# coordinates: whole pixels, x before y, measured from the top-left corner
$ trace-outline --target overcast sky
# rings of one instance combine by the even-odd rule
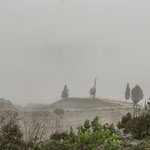
[[[97,97],[116,99],[124,100],[124,94],[127,81],[133,88],[137,83],[142,87],[146,99],[150,94],[150,10],[149,8],[150,4],[149,0],[63,0],[0,0],[0,96],[10,100],[14,103],[18,103],[25,104],[30,102],[37,103],[50,103],[60,99],[61,92],[65,83],[68,86],[71,97],[85,97],[89,96],[89,89],[93,86],[94,78],[97,77]]]

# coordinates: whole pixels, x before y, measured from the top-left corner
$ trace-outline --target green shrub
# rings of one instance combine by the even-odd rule
[[[78,134],[77,136],[79,140],[78,143],[80,145],[79,149],[94,150],[96,150],[98,147],[104,150],[116,150],[121,149],[121,145],[122,143],[118,140],[118,136],[114,134],[110,134],[112,133],[107,129],[103,129],[105,128],[98,122],[99,118],[97,117],[95,117],[93,121],[90,123],[87,119],[87,122],[86,120],[84,126],[82,126],[78,127]]]
[[[125,133],[128,133],[130,129],[128,127],[129,122],[131,121],[132,117],[131,113],[127,113],[126,115],[122,117],[121,121],[117,124],[118,129],[123,129],[124,134]]]
[[[16,123],[15,121],[9,121],[9,122],[2,126],[0,132],[0,150],[20,150],[24,144],[23,145],[22,135],[21,131],[19,127]]]
[[[77,128],[78,131],[77,134],[74,133],[72,128],[71,128],[69,133],[67,132],[59,133],[57,132],[53,134],[47,142],[44,150],[95,150],[99,149],[104,150],[120,150],[122,146],[122,142],[118,139],[118,136],[110,131],[108,130],[110,129],[105,128],[98,122],[99,118],[97,117],[96,116],[92,122],[91,122],[88,120],[85,121],[83,127],[82,125]],[[41,143],[37,145],[35,150],[41,150],[39,149],[41,148],[37,149],[38,146],[41,147]],[[111,131],[114,131],[114,126],[112,125],[108,127],[113,130]]]
[[[104,130],[109,130],[111,134],[117,134],[114,123],[110,124],[111,125],[107,124],[106,124],[103,126]]]
[[[54,110],[54,113],[57,115],[64,115],[64,113],[65,113],[63,109],[57,108]]]
[[[114,124],[102,126],[99,122],[99,118],[95,117],[93,121],[86,120],[83,125],[79,126],[77,129],[77,133],[74,132],[72,128],[70,128],[70,131],[62,132],[63,133],[56,132],[50,136],[49,140],[38,142],[40,143],[32,143],[32,140],[27,143],[26,143],[22,141],[22,134],[18,126],[15,121],[11,121],[3,126],[2,127],[0,131],[0,150],[99,150],[97,149],[106,150],[121,150],[122,146],[122,142],[118,139],[118,137],[115,133]]]
[[[123,129],[124,133],[131,133],[133,137],[138,139],[142,139],[148,136],[150,136],[150,115],[149,113],[141,114],[140,116],[136,117],[132,117],[131,114],[128,113],[127,115],[122,117],[121,121],[119,122],[117,126],[119,129]]]

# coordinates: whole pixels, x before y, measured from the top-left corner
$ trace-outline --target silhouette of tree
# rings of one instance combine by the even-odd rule
[[[125,93],[125,97],[126,101],[130,99],[130,86],[128,82],[127,84]]]
[[[143,96],[143,92],[140,86],[138,85],[137,85],[132,89],[131,93],[131,97],[134,104],[137,105],[139,101],[143,99],[144,95]]]
[[[65,85],[63,90],[61,96],[62,99],[66,99],[69,98],[69,94],[68,90],[67,85]]]
[[[133,106],[134,114],[132,114],[136,117],[138,114],[138,106],[137,108],[138,105],[137,104],[143,99],[144,95],[143,96],[143,91],[139,85],[137,85],[132,89],[131,93],[131,97],[133,102]]]

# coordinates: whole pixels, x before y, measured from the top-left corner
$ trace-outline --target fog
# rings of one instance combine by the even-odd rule
[[[97,77],[97,97],[124,100],[124,94],[127,81],[133,87],[137,84],[141,85],[146,99],[149,95],[150,83],[149,76],[150,78],[150,41],[150,11],[149,7],[150,3],[148,0],[143,1],[139,0],[53,0],[0,0],[0,71],[0,97],[11,100],[14,103],[26,104],[30,102],[37,103],[51,103],[59,99],[64,85],[68,84],[69,92],[71,97],[88,97],[90,88],[93,86],[94,78]]]

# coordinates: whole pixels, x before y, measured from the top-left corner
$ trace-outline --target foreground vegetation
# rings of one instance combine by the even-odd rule
[[[0,150],[150,150],[150,113],[144,113],[137,117],[133,117],[129,112],[127,115],[123,116],[121,120],[117,125],[118,129],[116,130],[113,124],[109,125],[101,125],[99,122],[99,118],[95,117],[93,121],[86,120],[82,126],[78,126],[76,133],[71,127],[70,131],[62,132],[61,133],[57,132],[51,135],[48,140],[44,141],[39,140],[37,137],[29,140],[28,142],[24,142],[22,138],[22,133],[14,118],[7,121],[7,124],[2,118],[0,122],[1,126],[0,131]]]
[[[1,128],[0,143],[0,150],[95,150],[99,149],[106,150],[120,150],[122,147],[122,143],[119,139],[117,135],[116,136],[114,127],[113,123],[112,125],[103,126],[98,122],[99,118],[95,117],[93,121],[91,122],[88,120],[85,121],[84,125],[79,126],[77,129],[77,133],[74,133],[73,129],[71,127],[69,132],[58,133],[58,132],[55,133],[50,136],[49,140],[37,142],[38,140],[29,141],[28,143],[23,142],[21,132],[19,128],[16,124],[14,120],[10,121]]]
[[[124,141],[124,149],[131,150],[150,150],[150,113],[148,112],[146,113],[144,113],[136,117],[133,117],[129,112],[127,115],[123,116],[121,120],[117,125],[118,129],[120,129],[127,137],[123,139]]]

